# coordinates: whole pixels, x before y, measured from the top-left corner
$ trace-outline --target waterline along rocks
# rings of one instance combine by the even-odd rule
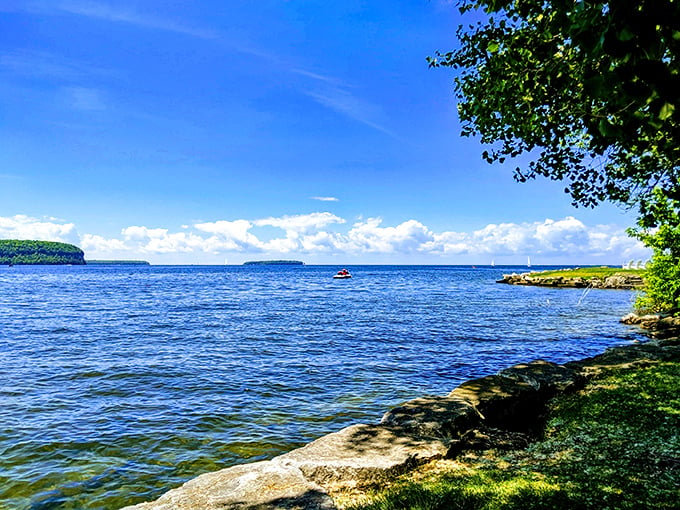
[[[496,282],[514,285],[526,285],[550,287],[590,288],[607,289],[622,289],[629,290],[642,288],[644,283],[642,278],[638,275],[630,274],[616,274],[602,278],[595,277],[588,279],[581,277],[559,276],[542,276],[540,272],[503,275],[503,278]]]
[[[324,436],[305,446],[267,461],[235,466],[217,472],[204,474],[165,494],[155,501],[131,506],[124,510],[178,510],[255,509],[262,510],[287,509],[331,510],[336,508],[332,496],[348,490],[379,485],[422,464],[441,458],[453,458],[463,451],[523,447],[540,434],[548,402],[556,395],[576,391],[584,387],[588,379],[604,370],[680,359],[680,342],[676,338],[612,348],[598,356],[561,365],[539,360],[501,370],[498,374],[466,381],[446,396],[414,399],[386,413],[378,425],[357,424]]]

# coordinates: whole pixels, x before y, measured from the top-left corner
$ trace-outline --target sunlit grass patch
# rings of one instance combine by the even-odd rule
[[[590,267],[544,271],[539,271],[534,274],[544,277],[582,278],[586,280],[593,278],[603,279],[617,274],[630,276],[634,275],[644,277],[645,269],[625,269],[613,267],[600,266],[598,267]]]
[[[395,486],[390,490],[377,495],[362,505],[347,507],[368,510],[413,509],[421,510],[448,509],[493,510],[509,509],[513,510],[541,508],[536,503],[550,504],[550,508],[561,509],[573,508],[569,495],[556,484],[545,479],[539,473],[516,475],[509,471],[480,469],[473,472],[458,473],[454,472],[437,476],[432,476],[418,482],[404,482]]]

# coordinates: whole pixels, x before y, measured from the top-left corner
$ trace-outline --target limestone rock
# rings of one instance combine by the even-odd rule
[[[629,368],[639,366],[645,366],[662,361],[675,361],[680,360],[680,341],[674,340],[658,341],[626,346],[609,348],[603,353],[593,357],[566,363],[565,367],[577,370],[585,376],[590,377],[598,374],[604,370],[608,370],[612,368]]]
[[[468,402],[460,398],[439,396],[414,399],[388,411],[383,417],[380,424],[395,427],[418,435],[457,440],[464,436],[480,424],[482,417],[475,407]]]
[[[637,325],[647,330],[652,337],[657,338],[676,338],[680,337],[680,317],[664,317],[654,314],[639,316],[632,313],[621,318],[620,322],[631,325]]]
[[[541,394],[543,398],[547,399],[559,393],[563,393],[575,391],[584,385],[585,380],[577,371],[568,368],[564,366],[542,360],[535,360],[529,363],[516,365],[506,369],[499,371],[498,375],[515,380],[525,382],[534,388]]]
[[[415,435],[398,428],[381,425],[368,425],[360,424],[348,427],[338,432],[326,435],[303,447],[277,457],[276,461],[284,465],[297,468],[309,479],[323,486],[350,487],[375,484],[402,473],[420,464],[448,456],[450,441]]]
[[[541,396],[534,386],[526,382],[496,375],[470,380],[460,385],[450,393],[448,397],[460,398],[470,403],[480,412],[488,426],[502,428],[508,430],[527,430],[539,411],[543,409],[545,402],[541,402]]]
[[[613,275],[606,278],[605,279],[602,286],[603,288],[622,289],[631,289],[638,288],[642,287],[643,283],[642,278],[636,275]]]
[[[272,461],[264,461],[255,463],[237,466],[199,476],[181,486],[166,493],[155,501],[127,507],[123,510],[272,510],[278,509],[331,510],[336,508],[331,499],[321,487],[305,478],[299,469]]]
[[[641,288],[644,283],[642,278],[636,275],[620,274],[616,274],[608,277],[603,280],[597,277],[594,277],[587,280],[581,277],[555,276],[541,276],[540,272],[504,275],[497,283],[502,283],[514,285],[527,285],[551,287],[562,287],[583,288],[587,287],[609,289],[634,289]]]

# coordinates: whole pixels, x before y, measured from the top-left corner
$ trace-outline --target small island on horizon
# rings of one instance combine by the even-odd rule
[[[247,261],[242,264],[245,265],[297,265],[295,266],[305,265],[305,263],[301,261],[291,260],[264,260],[260,261]]]
[[[150,265],[149,261],[139,260],[88,260],[85,262],[89,265]]]

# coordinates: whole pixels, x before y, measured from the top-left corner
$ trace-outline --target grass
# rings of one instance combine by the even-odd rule
[[[389,487],[351,500],[343,506],[352,510],[389,510],[396,509],[431,510],[535,510],[539,509],[586,510],[618,509],[627,510],[680,508],[680,363],[665,362],[642,368],[615,371],[591,381],[585,389],[577,394],[558,398],[553,403],[544,438],[524,450],[470,454],[454,461],[437,461],[399,479]]]
[[[544,277],[556,277],[575,278],[580,277],[588,280],[596,277],[602,279],[616,274],[627,275],[635,275],[643,277],[645,273],[645,269],[626,269],[603,266],[598,267],[589,267],[569,269],[545,271],[536,272],[535,274]]]

